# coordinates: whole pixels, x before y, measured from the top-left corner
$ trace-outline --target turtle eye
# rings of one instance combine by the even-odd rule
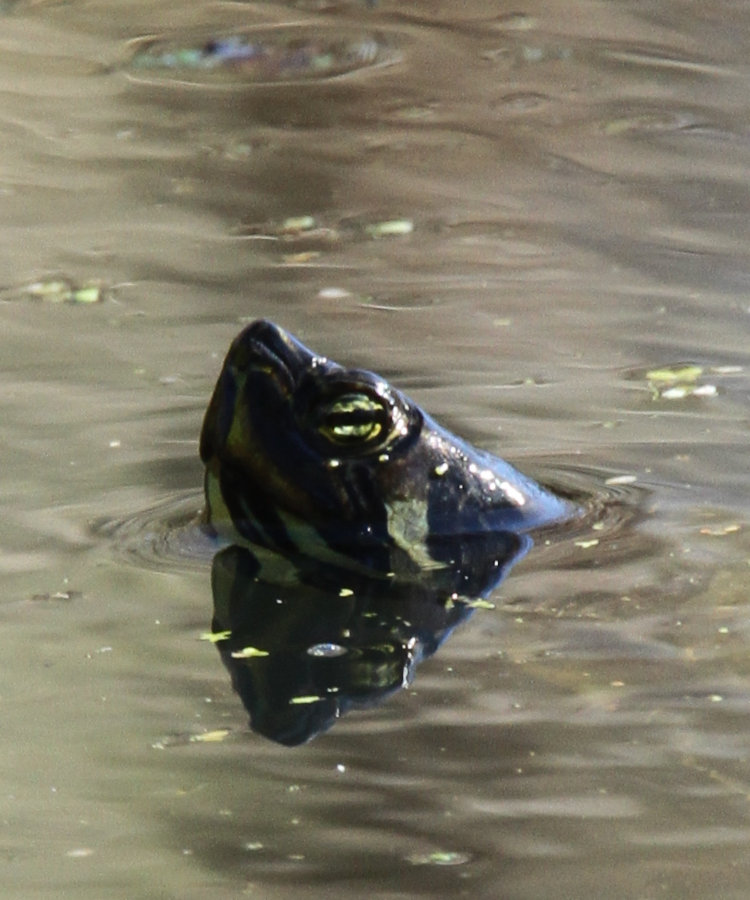
[[[364,393],[349,393],[341,396],[319,407],[316,417],[317,421],[316,426],[319,433],[328,441],[339,446],[349,446],[364,445],[387,436],[389,415],[388,409],[383,403]]]

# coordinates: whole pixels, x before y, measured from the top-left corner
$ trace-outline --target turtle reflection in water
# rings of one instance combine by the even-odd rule
[[[344,368],[312,352],[272,322],[260,320],[248,326],[231,345],[204,420],[199,449],[205,466],[206,514],[210,528],[231,543],[214,558],[212,577],[215,610],[213,631],[235,687],[250,714],[252,729],[286,745],[300,744],[327,728],[350,707],[372,705],[411,682],[417,662],[433,653],[452,630],[497,586],[513,563],[531,547],[530,530],[569,518],[573,507],[503,461],[472,447],[443,429],[402,393],[371,372]]]

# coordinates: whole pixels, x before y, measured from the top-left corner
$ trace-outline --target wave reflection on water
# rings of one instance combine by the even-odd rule
[[[140,82],[172,82],[177,85],[250,85],[289,84],[343,77],[360,71],[396,64],[402,57],[397,38],[389,33],[363,31],[332,26],[328,28],[312,25],[281,25],[274,27],[205,32],[200,35],[160,36],[136,39],[131,46],[131,56],[124,67],[129,77]]]

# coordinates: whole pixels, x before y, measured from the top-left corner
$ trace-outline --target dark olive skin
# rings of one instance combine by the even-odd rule
[[[290,556],[300,555],[386,573],[423,570],[455,563],[455,542],[479,535],[484,546],[493,533],[523,534],[570,517],[574,507],[504,461],[473,447],[438,425],[411,400],[374,373],[341,366],[312,352],[286,331],[267,320],[257,320],[245,328],[231,344],[206,414],[200,439],[200,454],[206,468],[207,519],[218,532],[230,528],[251,544]]]

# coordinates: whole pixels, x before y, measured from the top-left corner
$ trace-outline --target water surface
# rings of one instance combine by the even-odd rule
[[[581,897],[746,897],[750,891],[747,769],[750,702],[748,572],[748,220],[748,15],[744,3],[539,3],[504,9],[486,2],[450,3],[24,3],[3,5],[0,72],[3,471],[0,566],[4,572],[0,882],[8,897]],[[211,623],[210,562],[197,548],[162,541],[169,516],[201,505],[197,433],[224,351],[243,322],[260,315],[275,319],[322,354],[383,373],[453,429],[540,478],[589,492],[601,513],[585,529],[539,542],[494,595],[495,611],[479,610],[420,670],[413,685],[376,709],[350,714],[319,740],[291,751],[251,733],[213,645],[199,639]],[[205,48],[208,34],[268,35],[269,29],[311,48],[293,72],[276,42],[274,65],[260,73],[134,66],[139,46]],[[694,374],[669,382],[662,373],[688,365]]]

